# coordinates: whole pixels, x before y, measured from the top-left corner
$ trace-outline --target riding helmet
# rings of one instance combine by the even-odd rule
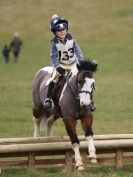
[[[57,31],[64,30],[62,29],[67,29],[68,31],[68,21],[64,19],[64,18],[57,15],[53,15],[51,19],[50,26],[51,31],[54,33]]]

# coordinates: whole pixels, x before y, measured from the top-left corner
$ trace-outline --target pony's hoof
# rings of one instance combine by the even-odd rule
[[[90,163],[97,163],[97,159],[93,158],[91,160],[90,158]]]
[[[85,167],[83,163],[77,163],[75,166],[75,167],[78,171],[82,171],[85,170]]]
[[[78,169],[76,170],[80,171],[84,171],[85,169],[86,168],[82,165],[76,168]]]
[[[41,136],[38,134],[34,134],[33,138],[34,137],[35,138],[39,138]]]

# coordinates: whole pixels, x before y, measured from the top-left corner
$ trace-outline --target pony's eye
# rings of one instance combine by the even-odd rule
[[[84,85],[85,81],[83,80],[78,82],[80,85]]]
[[[82,85],[79,81],[78,83],[78,88],[81,88],[81,84]]]
[[[82,84],[82,82],[84,81],[80,80],[79,79],[78,84]]]

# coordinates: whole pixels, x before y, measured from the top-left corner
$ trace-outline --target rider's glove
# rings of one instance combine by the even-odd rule
[[[65,74],[65,69],[60,66],[59,65],[56,69],[56,71],[63,75]]]

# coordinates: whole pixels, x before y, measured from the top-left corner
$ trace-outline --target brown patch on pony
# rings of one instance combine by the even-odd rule
[[[91,127],[93,122],[93,115],[91,114],[88,116],[86,116],[81,119],[82,127],[84,131],[86,131],[88,127]]]
[[[40,118],[43,112],[43,108],[39,108],[37,109],[33,108],[33,114],[35,118]]]
[[[93,72],[89,71],[85,71],[85,69],[83,72],[79,72],[78,75],[77,79],[78,83],[83,83],[84,85],[85,79],[86,77],[93,78]]]
[[[84,81],[84,73],[86,72],[79,72],[78,75],[77,79],[78,83],[80,83]]]
[[[66,117],[68,118],[64,118],[63,120],[68,134],[72,143],[73,144],[78,143],[79,145],[79,141],[77,135],[76,128],[77,120],[75,118],[71,117]]]

